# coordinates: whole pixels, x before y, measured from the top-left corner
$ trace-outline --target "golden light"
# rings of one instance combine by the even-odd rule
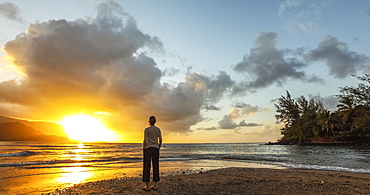
[[[22,69],[18,66],[14,64],[15,60],[13,57],[7,55],[0,57],[0,68],[0,74],[1,72],[4,76],[3,75],[1,79],[0,77],[0,82],[3,81],[11,80],[15,80],[17,84],[20,84],[26,75]],[[3,48],[0,50],[0,51],[5,52]],[[2,66],[3,63],[6,66]]]
[[[62,183],[76,184],[81,183],[89,178],[93,176],[93,174],[89,168],[87,167],[78,167],[78,164],[76,164],[75,167],[69,167],[63,168],[61,169],[65,172],[61,174],[61,176],[55,181]],[[81,165],[83,165],[82,163]]]
[[[74,163],[67,167],[66,167],[60,169],[64,172],[62,173],[61,173],[59,178],[55,180],[60,183],[71,184],[71,185],[83,182],[89,178],[93,176],[93,174],[90,167],[86,167],[87,163]],[[81,161],[88,156],[82,154],[87,152],[85,145],[81,143],[79,143],[77,148],[72,150],[70,150],[76,154],[74,155],[66,155],[64,156],[72,160]]]
[[[115,140],[116,136],[112,131],[104,127],[104,124],[103,124],[97,119],[93,117],[88,115],[80,114],[81,115],[76,115],[64,117],[62,121],[60,123],[64,128],[70,139],[77,140],[85,142],[96,142],[100,141],[109,142]]]

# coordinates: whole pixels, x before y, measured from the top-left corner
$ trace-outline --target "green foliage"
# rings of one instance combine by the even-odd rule
[[[277,113],[275,116],[277,119],[284,123],[287,128],[291,127],[294,122],[299,118],[299,114],[298,105],[295,100],[291,98],[291,96],[288,91],[285,92],[287,93],[286,97],[282,96],[278,99],[279,103],[280,104],[275,104],[277,112]]]
[[[370,142],[370,75],[367,74],[362,77],[356,77],[363,82],[356,87],[349,87],[347,86],[340,88],[340,95],[336,96],[340,98],[337,111],[331,112],[325,109],[322,102],[312,99],[308,100],[303,96],[293,99],[288,91],[286,92],[286,96],[281,96],[275,105],[277,114],[275,116],[278,121],[283,122],[285,126],[281,130],[283,137],[278,141],[285,144],[293,144],[310,143],[320,141],[340,141],[363,142]]]
[[[284,136],[284,140],[291,143],[298,144],[309,141],[318,134],[320,127],[317,123],[316,120],[320,112],[324,110],[322,102],[318,101],[312,99],[308,101],[303,95],[297,99],[292,99],[290,93],[287,91],[286,97],[282,96],[278,99],[278,104],[275,105],[277,112],[275,116],[278,121],[284,122],[285,126],[281,131]]]
[[[340,89],[340,95],[337,95],[341,100],[346,101],[350,101],[353,107],[361,105],[368,107],[370,106],[370,74],[365,74],[365,76],[361,77],[356,76],[357,79],[364,82],[365,83],[359,83],[357,87],[348,86],[342,87]],[[340,106],[340,105],[341,104],[337,105]]]

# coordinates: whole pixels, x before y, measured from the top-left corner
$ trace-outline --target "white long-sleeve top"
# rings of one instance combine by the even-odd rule
[[[161,131],[158,127],[154,126],[149,126],[151,127],[147,127],[144,131],[144,135],[143,148],[144,149],[152,147],[160,149],[162,144],[162,138]]]

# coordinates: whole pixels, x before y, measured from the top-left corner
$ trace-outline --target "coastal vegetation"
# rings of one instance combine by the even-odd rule
[[[281,130],[282,137],[278,141],[279,144],[293,144],[328,143],[369,143],[370,139],[370,74],[366,74],[362,77],[356,76],[361,82],[355,87],[351,86],[340,87],[340,95],[336,95],[339,99],[339,103],[336,111],[331,111],[325,108],[322,101],[313,99],[307,99],[303,96],[293,99],[287,90],[286,96],[281,96],[275,105],[276,109],[276,114],[275,116],[277,120],[284,123],[284,127]]]

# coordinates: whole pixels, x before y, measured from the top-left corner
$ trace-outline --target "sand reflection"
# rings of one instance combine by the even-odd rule
[[[94,173],[90,172],[90,168],[86,167],[78,167],[78,165],[75,165],[75,167],[71,167],[63,168],[62,169],[64,173],[61,173],[61,175],[57,180],[57,182],[61,183],[70,184],[76,184],[84,182],[84,181],[93,176],[93,174]]]
[[[80,143],[81,144],[78,144],[76,148],[71,150],[71,153],[75,153],[73,154],[65,155],[65,156],[73,161],[77,161],[77,162],[70,163],[68,167],[65,167],[61,168],[62,173],[61,173],[59,178],[56,179],[57,182],[67,184],[72,184],[70,185],[81,183],[94,176],[93,175],[92,168],[87,166],[88,163],[83,161],[91,157],[91,155],[87,155],[88,151],[85,145]]]

